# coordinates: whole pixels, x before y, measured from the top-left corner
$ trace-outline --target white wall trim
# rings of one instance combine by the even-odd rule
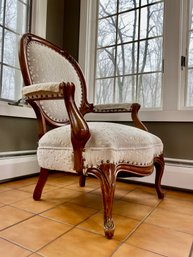
[[[46,37],[46,31],[47,13],[47,0],[33,0],[32,13],[32,26],[31,31],[37,35],[44,38]]]
[[[0,158],[0,182],[4,180],[16,178],[22,176],[34,174],[39,172],[39,167],[37,161],[36,155],[34,153],[33,155],[13,156],[9,156]],[[164,174],[162,180],[162,185],[171,187],[184,189],[193,190],[193,165],[189,164],[190,165],[184,164],[185,165],[180,164],[166,163]],[[129,178],[129,180],[135,181],[139,181],[153,184],[155,179],[155,171],[151,176],[141,178]]]
[[[0,158],[0,182],[6,180],[16,178],[22,176],[34,174],[39,172],[39,168],[36,155],[24,155],[22,156],[9,156]]]
[[[166,164],[165,169],[162,180],[162,185],[165,186],[182,189],[189,190],[193,190],[193,166],[180,165],[172,164]],[[128,180],[135,181],[143,182],[147,183],[154,184],[155,178],[155,172],[153,172],[152,175],[142,178],[127,178]]]
[[[18,106],[9,105],[8,102],[0,101],[0,116],[8,116],[13,117],[30,118],[34,119],[36,118],[34,110],[30,107]]]
[[[193,120],[193,111],[191,110],[170,111],[146,111],[142,109],[139,112],[139,117],[141,121],[152,122],[150,121],[159,122],[192,122]],[[90,121],[130,121],[132,116],[128,113],[100,113],[98,114],[90,113],[86,115],[86,119]]]

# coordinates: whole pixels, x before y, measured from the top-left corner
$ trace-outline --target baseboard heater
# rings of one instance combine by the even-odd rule
[[[162,185],[167,187],[174,188],[183,189],[193,191],[193,162],[192,160],[188,160],[169,158],[165,158],[165,169],[162,180]],[[155,178],[155,172],[153,172],[152,175],[146,177],[140,178],[127,178],[128,180],[151,184],[154,184]]]
[[[0,182],[25,176],[39,173],[39,167],[37,162],[36,151],[32,150],[28,151],[21,151],[0,153]],[[193,160],[186,160],[169,158],[165,158],[165,171],[162,180],[162,185],[174,188],[178,188],[182,189],[193,190]],[[155,172],[153,172],[151,176],[149,176],[142,178],[125,178],[125,179],[133,181],[141,182],[151,184],[153,184],[155,179]]]
[[[25,151],[5,152],[1,152],[0,155],[0,182],[2,182],[16,178],[25,176],[35,174],[39,172],[39,167],[37,162],[36,151],[32,150],[28,150],[30,151]]]

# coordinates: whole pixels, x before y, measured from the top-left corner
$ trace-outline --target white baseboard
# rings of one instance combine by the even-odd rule
[[[34,155],[11,156],[7,156],[3,158],[0,158],[0,182],[6,180],[28,175],[34,174],[39,172],[39,168],[36,155],[32,154]]]
[[[164,173],[163,175],[161,184],[164,186],[168,186],[170,187],[184,189],[193,190],[193,166],[180,165],[170,164],[166,164],[165,167]],[[129,180],[136,181],[144,182],[152,184],[154,184],[155,178],[155,172],[153,172],[153,174],[149,176],[141,178],[128,178]]]
[[[16,178],[22,176],[34,174],[39,172],[39,167],[37,161],[35,153],[30,155],[12,156],[7,156],[3,158],[0,158],[0,181],[4,181],[4,180]],[[164,174],[162,180],[162,185],[177,188],[193,190],[193,165],[186,165],[171,163],[166,164]],[[149,183],[153,184],[155,179],[155,172],[153,172],[153,175],[142,178],[128,178],[129,180],[138,181]]]

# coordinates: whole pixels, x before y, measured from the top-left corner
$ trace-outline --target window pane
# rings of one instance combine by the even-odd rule
[[[115,44],[116,36],[116,24],[115,17],[112,16],[112,17],[105,19],[99,20],[98,27],[98,47],[108,46],[113,45]]]
[[[100,17],[105,17],[116,13],[117,7],[117,1],[115,0],[100,0],[99,3],[99,17],[102,18]]]
[[[161,0],[141,0],[141,6],[153,3],[155,3]]]
[[[0,0],[0,24],[3,24],[3,20],[4,6],[4,0]]]
[[[139,101],[143,106],[144,107],[149,108],[153,108],[160,107],[161,105],[161,90],[162,74],[160,73],[153,73],[151,74],[143,74],[139,76],[138,81],[138,91]]]
[[[191,69],[189,70],[188,71],[187,87],[186,102],[186,106],[193,106],[193,69]]]
[[[0,62],[2,62],[2,29],[0,26]]]
[[[120,15],[118,17],[118,43],[120,43],[132,41],[137,39],[138,33],[138,10],[134,10]]]
[[[141,23],[140,30],[140,38],[142,39],[144,38],[155,37],[159,36],[163,34],[163,3],[159,4],[156,4],[142,8],[141,11],[141,20],[140,25]]]
[[[193,32],[190,32],[189,41],[189,50],[188,54],[189,56],[188,61],[188,65],[189,67],[193,67]]]
[[[121,76],[123,77],[118,77],[116,80],[116,85],[115,98],[115,102],[120,103],[133,102],[133,98],[134,100],[136,96],[136,76]]]
[[[115,75],[114,74],[115,66],[114,68],[115,58],[115,53],[114,48],[104,48],[106,49],[98,50],[97,55],[97,62],[96,77],[99,78],[103,78],[111,76]]]
[[[188,33],[189,38],[188,53],[188,59],[187,76],[186,80],[185,97],[185,106],[189,107],[193,107],[193,69],[192,71],[193,65],[193,0],[190,0],[189,3],[189,29]]]
[[[128,102],[138,101],[142,106],[152,108],[157,107],[161,107],[162,64],[163,32],[164,1],[147,1],[137,0],[116,0],[118,9],[117,13],[102,19],[98,19],[98,26],[99,30],[98,35],[98,46],[105,49],[97,49],[96,56],[96,82],[97,86],[95,88],[97,91],[96,95],[99,96],[99,91],[104,93],[108,94],[104,101]],[[112,87],[112,93],[104,90],[105,87],[103,79],[99,82],[98,78],[104,78],[113,77],[115,80],[115,84],[109,86],[109,91]],[[107,50],[114,49],[107,54]],[[109,4],[111,4],[107,0],[104,2]],[[116,5],[115,3],[112,7],[113,9]],[[112,46],[114,48],[108,48],[108,46]],[[99,98],[95,101],[99,102]],[[106,96],[100,96],[104,98]]]
[[[16,99],[20,99],[21,97],[22,78],[20,71],[9,67],[3,66],[3,73],[2,84],[2,88],[1,97],[5,99],[15,100]],[[15,86],[16,84],[17,86],[17,87]]]
[[[23,80],[19,69],[18,50],[18,43],[20,35],[26,32],[26,30],[29,26],[27,17],[29,8],[31,8],[31,0],[0,0],[0,25],[1,23],[0,32],[0,59],[2,67],[1,68],[2,72],[0,84],[0,98],[11,100],[18,100],[21,96],[21,88],[23,84]]]
[[[120,0],[119,3],[119,12],[125,11],[128,10],[133,9],[139,6],[139,0]]]
[[[26,5],[25,5],[19,1],[15,0],[7,0],[6,3],[6,13],[5,22],[5,26],[21,34],[25,32],[26,30],[26,25],[27,9]]]
[[[146,72],[157,71],[161,71],[162,67],[162,38],[155,38],[157,39],[148,40],[140,42],[140,48],[139,67],[139,72],[141,73]]]
[[[17,67],[19,68],[18,53],[18,43],[19,37],[15,34],[6,30],[5,29],[4,46],[5,44],[4,51],[4,55],[3,62],[7,64],[12,66]]]
[[[107,79],[101,79],[96,81],[95,96],[96,103],[99,104],[113,103],[114,88],[114,79],[110,79],[111,78]]]
[[[137,43],[132,43],[130,44],[122,45],[117,47],[117,72],[116,70],[117,75],[132,74],[137,72]]]

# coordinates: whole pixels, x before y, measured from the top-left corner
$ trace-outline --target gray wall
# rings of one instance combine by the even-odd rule
[[[0,152],[15,151],[31,150],[35,150],[37,147],[37,125],[36,120],[30,119],[17,118],[9,117],[0,117]]]
[[[48,0],[48,13],[47,36],[49,40],[66,49],[77,59],[78,55],[79,17],[80,0]],[[193,160],[193,123],[177,122],[148,122],[145,123],[149,130],[151,132],[159,136],[163,140],[165,147],[165,156],[171,158],[188,159]],[[0,117],[0,152],[23,150],[32,150],[36,149],[37,143],[37,126],[35,120],[31,119],[14,118],[6,117]]]
[[[46,35],[47,39],[59,46],[65,49],[77,60],[78,60],[78,49],[79,33],[80,5],[80,1],[78,0],[48,0],[48,6],[47,13],[48,17],[47,22],[47,31]]]
[[[161,138],[164,144],[164,151],[165,157],[172,158],[182,159],[193,160],[193,122],[147,122],[145,124],[149,131],[150,131]]]

